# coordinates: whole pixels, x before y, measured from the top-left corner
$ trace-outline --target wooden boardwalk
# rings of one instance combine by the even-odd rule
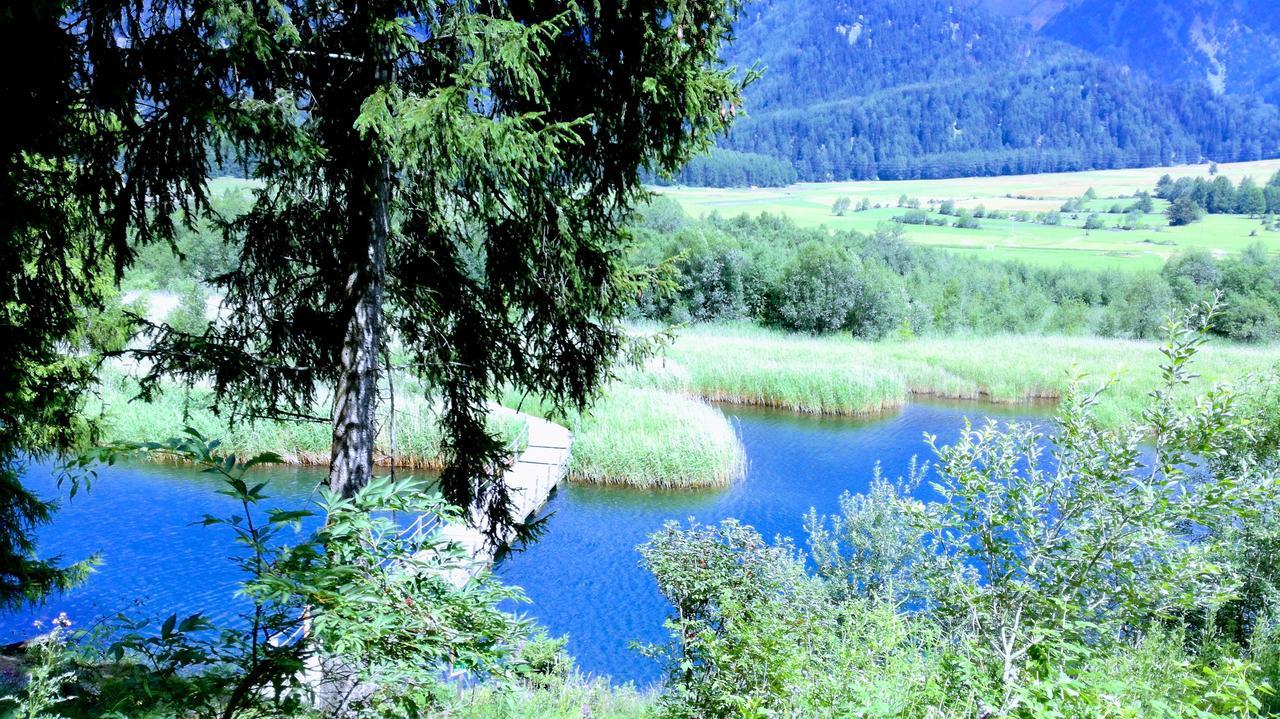
[[[506,483],[513,506],[512,516],[519,522],[525,522],[545,505],[553,491],[568,474],[572,437],[568,429],[552,422],[521,413],[520,417],[525,423],[525,447],[500,479]],[[448,523],[440,530],[443,536],[466,549],[471,559],[468,565],[448,573],[445,578],[459,588],[493,562],[497,549],[476,526],[484,520],[474,509],[467,523]],[[324,676],[340,675],[349,670],[340,658],[317,655],[309,657],[300,672],[301,681],[316,693],[311,700],[323,708],[335,698],[322,695]],[[276,637],[269,640],[276,646],[307,640],[309,621],[305,619],[289,636]],[[362,691],[360,687],[343,685],[339,706]],[[414,532],[433,531],[435,525],[418,524],[407,531]]]
[[[507,486],[513,507],[512,516],[517,522],[524,522],[546,505],[552,492],[568,474],[572,440],[572,434],[567,428],[543,419],[522,414],[525,423],[527,444],[502,477]],[[475,527],[484,520],[474,509],[467,523],[452,523],[443,528],[442,535],[466,549],[472,558],[472,563],[467,572],[460,572],[450,578],[455,584],[462,584],[477,572],[491,564],[498,549]]]

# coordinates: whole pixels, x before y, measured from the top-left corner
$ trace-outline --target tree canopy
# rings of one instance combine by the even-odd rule
[[[3,456],[7,469],[29,452],[73,447],[83,390],[93,382],[92,354],[65,351],[88,343],[89,320],[140,246],[173,243],[181,230],[209,221],[241,247],[233,268],[213,282],[224,297],[219,321],[199,333],[155,325],[143,350],[153,382],[172,375],[213,384],[219,407],[240,417],[287,416],[334,422],[332,487],[347,497],[368,481],[372,467],[373,408],[389,368],[416,374],[440,397],[453,464],[441,481],[447,499],[464,506],[479,502],[495,532],[509,527],[504,486],[489,481],[503,449],[485,430],[486,400],[511,385],[563,405],[587,403],[626,339],[616,320],[634,285],[622,261],[630,207],[644,196],[641,173],[671,174],[728,126],[744,80],[718,61],[738,10],[737,0],[642,0],[601,4],[523,0],[478,2],[354,0],[243,3],[224,0],[28,0],[0,10],[0,33],[8,53],[27,53],[34,38],[37,56],[12,57],[3,91],[11,106],[24,108],[0,158],[0,193],[5,203],[4,331]],[[208,178],[231,161],[253,171],[252,205],[235,217],[219,214],[210,200]],[[47,515],[20,486],[16,467],[6,474],[6,504],[24,517],[5,526],[27,527]],[[19,529],[7,557],[32,555]]]

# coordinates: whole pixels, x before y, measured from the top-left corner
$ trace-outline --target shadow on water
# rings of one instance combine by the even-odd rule
[[[53,524],[39,531],[40,554],[74,562],[98,553],[101,561],[85,584],[65,595],[51,597],[45,606],[0,615],[0,642],[14,642],[34,635],[32,623],[65,611],[80,629],[98,619],[121,613],[147,618],[200,611],[219,624],[233,621],[248,605],[234,595],[238,583],[243,577],[231,557],[240,550],[229,527],[197,525],[207,514],[219,517],[244,514],[237,500],[219,493],[226,486],[221,478],[187,465],[128,461],[101,468],[89,489],[68,500],[66,487],[58,488],[53,464],[40,462],[29,465],[23,481],[41,497],[62,499]],[[258,481],[267,481],[268,500],[259,509],[314,507],[327,474],[323,468],[262,465],[253,471]],[[299,531],[286,530],[281,541],[297,542],[320,525],[321,517],[303,518]]]
[[[927,456],[923,433],[932,432],[944,443],[954,440],[966,418],[1041,419],[1050,408],[926,400],[909,405],[899,412],[864,418],[831,418],[722,404],[743,441],[749,465],[744,479],[728,489],[696,492],[640,491],[615,487],[564,485],[545,509],[551,515],[542,538],[523,551],[507,554],[496,569],[504,581],[523,587],[533,603],[511,607],[536,617],[554,635],[569,634],[569,648],[585,671],[644,684],[658,679],[656,666],[630,648],[630,642],[661,642],[667,607],[649,575],[639,567],[636,547],[668,520],[714,522],[733,516],[756,527],[765,537],[789,536],[803,543],[802,516],[812,507],[825,514],[835,511],[840,493],[864,491],[877,461],[891,477],[905,472],[913,455]],[[235,500],[218,494],[220,479],[184,466],[128,463],[104,469],[91,490],[64,504],[53,525],[40,532],[41,553],[74,561],[99,552],[103,562],[85,586],[49,601],[45,607],[0,616],[0,641],[15,641],[32,635],[31,622],[65,611],[81,626],[98,617],[122,611],[151,616],[206,610],[215,621],[229,621],[244,605],[233,596],[240,574],[227,556],[235,551],[228,528],[192,525],[207,514],[221,516],[241,511]],[[262,467],[260,478],[270,481],[271,505],[296,507],[313,498],[326,473],[318,468]],[[40,496],[60,496],[49,464],[32,464],[25,480]],[[311,518],[302,531],[312,529],[320,519]]]

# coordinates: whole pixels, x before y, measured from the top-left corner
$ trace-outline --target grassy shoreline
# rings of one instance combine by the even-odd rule
[[[630,373],[621,381],[607,387],[589,411],[551,420],[564,422],[574,433],[569,474],[570,481],[591,484],[628,486],[639,489],[669,489],[714,488],[728,486],[745,474],[745,452],[734,429],[722,412],[662,377],[643,373]],[[547,409],[538,403],[513,396],[504,398],[505,405],[544,417]]]
[[[184,427],[192,427],[207,437],[220,439],[224,450],[244,457],[271,451],[281,456],[285,464],[305,466],[325,466],[330,462],[331,426],[323,422],[261,420],[232,426],[208,409],[211,392],[198,388],[188,391],[176,385],[167,388],[150,403],[132,400],[138,390],[134,380],[116,371],[106,371],[100,379],[100,406],[90,408],[91,412],[105,411],[104,438],[106,442],[129,441],[159,441],[180,434]],[[411,470],[438,471],[444,467],[445,459],[435,405],[423,397],[398,392],[395,403],[394,442],[388,427],[385,408],[380,419],[381,428],[375,446],[375,464]],[[509,443],[518,443],[525,422],[515,413],[500,408],[489,417],[489,428]]]
[[[1091,384],[1099,384],[1114,376],[1116,382],[1097,408],[1100,420],[1112,425],[1137,418],[1159,376],[1159,343],[1086,337],[1007,336],[876,342],[857,340],[844,336],[800,336],[750,327],[696,327],[682,332],[665,354],[666,371],[686,375],[690,394],[708,399],[819,414],[866,415],[899,408],[915,397],[979,400],[1006,404],[1052,400],[1059,397],[1076,371]],[[1205,347],[1195,366],[1201,377],[1185,389],[1188,395],[1213,383],[1234,381],[1273,370],[1280,362],[1280,346],[1256,347],[1214,342]]]
[[[871,342],[840,336],[799,336],[751,327],[720,325],[684,329],[669,348],[642,368],[625,369],[588,412],[557,418],[575,432],[569,480],[580,483],[625,486],[643,490],[727,487],[744,475],[746,463],[741,441],[726,415],[709,402],[718,401],[816,414],[867,415],[897,411],[915,396],[1012,404],[1056,399],[1067,385],[1073,367],[1095,386],[1114,376],[1117,381],[1095,410],[1101,421],[1112,426],[1137,419],[1160,376],[1158,343],[1083,337],[1010,336]],[[130,381],[118,375],[104,375],[103,400],[108,411],[107,440],[164,439],[189,424],[240,455],[274,450],[292,463],[326,465],[331,431],[326,424],[266,422],[230,427],[203,408],[208,398],[197,390],[190,402],[191,417],[183,420],[183,394],[175,390],[164,394],[153,404],[128,404]],[[396,466],[435,471],[443,466],[440,431],[430,401],[406,393],[396,398]],[[1217,342],[1204,347],[1195,367],[1202,376],[1184,390],[1189,395],[1215,382],[1236,381],[1273,370],[1280,362],[1280,346],[1248,347]],[[535,400],[510,396],[501,398],[509,410],[495,414],[490,427],[508,439],[516,437],[522,425],[514,409],[545,417],[548,410]],[[379,463],[393,464],[385,430],[379,441]]]

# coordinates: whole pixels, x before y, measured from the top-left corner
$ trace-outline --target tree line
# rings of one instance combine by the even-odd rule
[[[671,283],[643,292],[633,311],[640,317],[677,322],[748,321],[798,332],[847,332],[867,339],[929,335],[1017,333],[1085,334],[1137,338],[1154,338],[1168,312],[1220,292],[1225,304],[1208,331],[1238,341],[1268,341],[1280,338],[1280,260],[1259,243],[1238,256],[1216,257],[1202,250],[1178,255],[1159,272],[1056,268],[983,260],[907,243],[899,223],[887,223],[873,233],[802,228],[780,215],[688,218],[674,201],[660,197],[641,212],[633,262],[650,265],[668,264]]]
[[[1172,224],[1188,224],[1198,219],[1200,211],[1210,214],[1241,214],[1255,217],[1263,215],[1280,213],[1280,172],[1276,172],[1264,185],[1260,185],[1251,177],[1243,177],[1238,186],[1227,177],[1219,174],[1211,180],[1201,177],[1181,177],[1175,180],[1167,173],[1158,180],[1154,195],[1173,204],[1168,213]]]

